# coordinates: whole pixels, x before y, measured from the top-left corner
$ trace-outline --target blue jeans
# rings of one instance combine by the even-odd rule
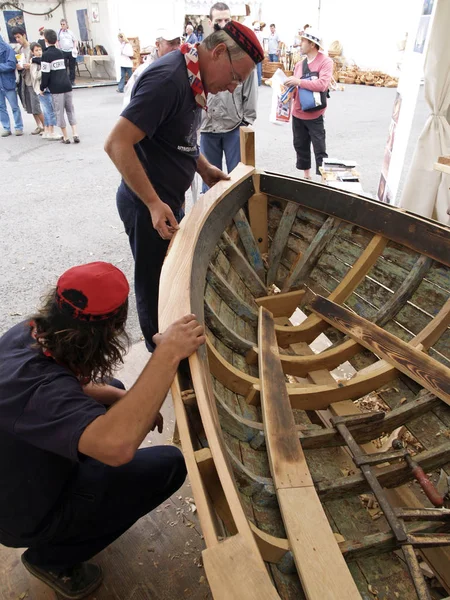
[[[276,54],[269,54],[269,61],[272,62],[278,62],[278,55]]]
[[[258,86],[260,86],[262,82],[262,63],[260,62],[258,63],[257,64],[257,70]]]
[[[129,79],[132,75],[132,68],[130,67],[121,67],[121,78],[118,84],[118,89],[121,93],[122,92],[124,91],[126,74],[128,74]]]
[[[238,125],[234,130],[224,133],[201,133],[200,148],[201,152],[211,164],[222,170],[223,153],[225,157],[228,172],[230,172],[236,167],[240,160],[240,129]],[[204,193],[210,188],[203,182],[202,191]]]
[[[56,126],[56,117],[54,112],[53,99],[51,93],[47,90],[43,95],[39,95],[39,99],[41,106],[44,118],[44,124],[47,128],[47,126]]]
[[[152,353],[155,347],[152,338],[158,331],[158,309],[159,283],[162,266],[169,246],[169,241],[161,238],[153,226],[149,210],[143,202],[132,197],[128,189],[122,181],[118,189],[116,199],[118,211],[128,237],[135,264],[134,276],[136,303],[139,321],[142,333],[144,337],[147,349]],[[185,212],[181,209],[173,210],[175,218],[180,222]]]
[[[15,130],[23,130],[23,122],[17,96],[16,90],[6,90],[0,89],[0,121],[3,127],[7,131],[11,131],[10,119],[7,111],[6,100],[7,98],[13,113],[15,126]]]

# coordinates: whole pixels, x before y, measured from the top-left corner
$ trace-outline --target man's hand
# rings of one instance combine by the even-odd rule
[[[158,414],[151,428],[151,431],[154,431],[157,427],[158,432],[161,434],[163,431],[164,421],[163,417],[161,413],[158,413]]]
[[[45,95],[44,91],[40,91],[40,95],[43,96]]]
[[[217,183],[222,180],[229,180],[230,176],[225,173],[221,170],[214,166],[210,164],[205,168],[201,174],[201,176],[204,182],[208,187],[212,187]]]
[[[284,85],[288,87],[295,86],[299,86],[301,85],[301,81],[300,79],[293,76],[292,76],[290,77],[289,77],[285,80]]]
[[[194,314],[189,314],[176,321],[168,327],[165,332],[153,335],[153,341],[157,347],[155,353],[159,350],[165,350],[171,358],[175,358],[178,361],[188,357],[196,351],[206,340],[203,326],[199,324]]]
[[[162,239],[170,240],[175,232],[179,227],[178,223],[170,207],[165,203],[160,200],[159,201],[151,204],[149,208],[153,226]]]

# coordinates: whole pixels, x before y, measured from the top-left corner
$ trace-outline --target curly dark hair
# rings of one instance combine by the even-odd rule
[[[113,375],[116,368],[123,363],[123,356],[129,347],[129,340],[125,327],[128,311],[128,299],[120,308],[117,313],[105,320],[87,321],[74,319],[66,305],[61,307],[57,301],[56,287],[43,300],[43,304],[36,314],[29,319],[36,324],[36,346],[49,353],[58,362],[65,365],[85,383],[91,382],[102,383]]]

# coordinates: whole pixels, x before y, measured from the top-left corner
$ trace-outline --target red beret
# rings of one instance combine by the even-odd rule
[[[86,321],[105,320],[117,313],[128,297],[129,291],[129,285],[123,272],[113,265],[105,262],[94,262],[87,264],[73,267],[61,275],[57,283],[57,300],[60,308],[69,313],[73,318]]]
[[[260,62],[264,59],[264,52],[259,41],[254,32],[254,31],[237,21],[229,21],[223,28],[232,39],[249,55],[256,64]]]
[[[45,27],[41,26],[43,27],[40,27],[38,31],[41,32],[43,32],[45,29]]]

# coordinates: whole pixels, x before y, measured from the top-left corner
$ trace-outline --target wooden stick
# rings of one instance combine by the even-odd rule
[[[258,306],[263,306],[271,312],[275,318],[283,316],[290,317],[298,306],[305,293],[305,290],[297,290],[292,292],[274,294],[258,298],[255,301]]]
[[[269,268],[267,274],[267,285],[270,286],[275,281],[278,268],[284,250],[288,240],[289,235],[299,209],[298,205],[291,202],[287,202],[286,206],[276,232],[269,251]]]
[[[265,270],[261,255],[257,243],[244,211],[240,209],[233,218],[236,227],[240,238],[245,249],[248,261],[263,282],[265,279]]]
[[[255,166],[255,133],[252,127],[244,126],[240,126],[240,159],[243,164],[250,166]]]

